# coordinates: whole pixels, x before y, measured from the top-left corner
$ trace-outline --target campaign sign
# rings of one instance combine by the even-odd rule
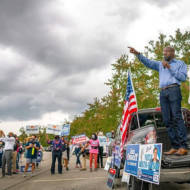
[[[121,181],[123,182],[127,182],[125,183],[129,184],[130,178],[130,174],[126,173],[125,170],[126,164],[125,164],[123,173]]]
[[[120,168],[121,160],[120,147],[121,146],[115,146],[115,150],[114,159],[114,165],[118,167],[116,168]]]
[[[36,162],[39,163],[42,161],[42,151],[38,151],[37,156]]]
[[[113,189],[114,180],[115,178],[116,170],[111,168],[110,169],[108,175],[107,186],[108,188]]]
[[[47,134],[60,135],[62,128],[62,126],[60,125],[48,125],[46,129],[46,132]]]
[[[112,133],[111,132],[107,132],[106,135],[106,137],[111,138],[112,137]]]
[[[82,135],[73,136],[72,139],[72,144],[78,144],[87,142],[89,140],[87,136],[84,134],[80,134]]]
[[[161,159],[162,153],[162,144],[147,144],[145,145],[140,145],[139,156],[138,174],[138,178],[144,181],[146,181],[152,183],[159,184],[160,174]]]
[[[29,134],[39,134],[39,126],[35,125],[29,125],[31,126],[26,126],[26,133]]]
[[[24,172],[25,168],[25,165],[21,165],[23,166],[20,166],[20,172]],[[27,172],[31,172],[32,171],[32,167],[30,166],[29,165]]]
[[[105,136],[98,136],[98,138],[100,146],[104,147],[105,146],[107,145],[107,137]]]
[[[125,172],[126,172],[134,176],[137,176],[138,174],[138,165],[139,149],[139,145],[137,144],[129,144],[131,145],[127,145],[126,150],[126,158],[125,165],[126,163],[125,168]]]
[[[68,136],[70,133],[70,124],[64,124],[62,127],[61,136]]]

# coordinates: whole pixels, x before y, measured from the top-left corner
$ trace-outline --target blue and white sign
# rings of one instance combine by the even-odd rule
[[[118,167],[116,168],[120,168],[121,160],[120,146],[115,146],[115,150],[114,159],[114,165]]]
[[[134,144],[136,145],[127,145],[126,154],[125,168],[125,172],[135,176],[141,180],[156,184],[159,184],[160,178],[160,171],[162,152],[162,144],[149,144],[139,145]]]
[[[70,124],[64,124],[62,127],[61,136],[68,136],[70,133]]]
[[[26,134],[39,134],[39,126],[35,125],[29,125],[31,126],[26,126]]]
[[[98,138],[100,146],[104,147],[105,146],[107,145],[107,137],[105,136],[98,136]]]
[[[60,135],[62,127],[60,126],[62,125],[48,125],[46,129],[46,132],[47,134]]]
[[[147,181],[151,183],[159,184],[160,174],[161,159],[162,149],[162,144],[148,144],[144,145],[140,145],[139,159],[138,178],[144,181]]]
[[[138,167],[139,151],[139,145],[135,144],[133,145],[127,145],[126,154],[126,161],[125,172],[126,172],[134,176],[137,176],[138,174]]]

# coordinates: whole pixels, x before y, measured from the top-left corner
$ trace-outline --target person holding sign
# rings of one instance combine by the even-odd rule
[[[54,140],[49,140],[48,135],[46,137],[47,143],[52,145],[53,146],[52,155],[51,173],[52,175],[55,174],[55,168],[56,158],[58,161],[58,173],[61,174],[62,174],[62,150],[63,142],[58,135],[56,135]]]
[[[26,173],[28,169],[30,163],[31,165],[32,163],[32,172],[31,176],[33,176],[35,168],[36,161],[37,157],[37,153],[40,148],[40,147],[39,143],[35,140],[35,136],[31,136],[29,139],[29,140],[26,144],[25,148],[27,149],[26,160],[26,164],[24,172],[24,177],[26,177]]]
[[[164,152],[164,154],[169,155],[175,154],[180,156],[181,155],[185,155],[188,153],[187,146],[187,134],[185,125],[182,117],[181,106],[182,97],[180,87],[181,82],[185,81],[187,77],[187,65],[183,61],[175,59],[175,49],[169,46],[164,48],[163,52],[164,60],[160,61],[150,60],[145,57],[139,52],[133,48],[129,47],[131,53],[135,54],[139,60],[141,62],[147,67],[159,72],[160,90],[160,102],[163,119],[168,131],[168,135],[170,139],[172,148],[168,152]]]

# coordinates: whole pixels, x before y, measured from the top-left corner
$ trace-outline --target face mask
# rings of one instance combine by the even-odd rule
[[[95,140],[95,135],[92,135],[92,139]]]

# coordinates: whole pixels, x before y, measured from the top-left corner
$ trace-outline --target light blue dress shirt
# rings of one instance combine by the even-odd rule
[[[140,62],[142,62],[146,67],[150,68],[159,72],[159,78],[160,88],[166,87],[167,86],[176,83],[180,85],[182,81],[185,81],[187,77],[187,66],[183,61],[179,60],[173,59],[169,62],[170,66],[170,69],[166,68],[164,68],[161,61],[158,61],[150,60],[141,54],[138,54],[137,56]]]

